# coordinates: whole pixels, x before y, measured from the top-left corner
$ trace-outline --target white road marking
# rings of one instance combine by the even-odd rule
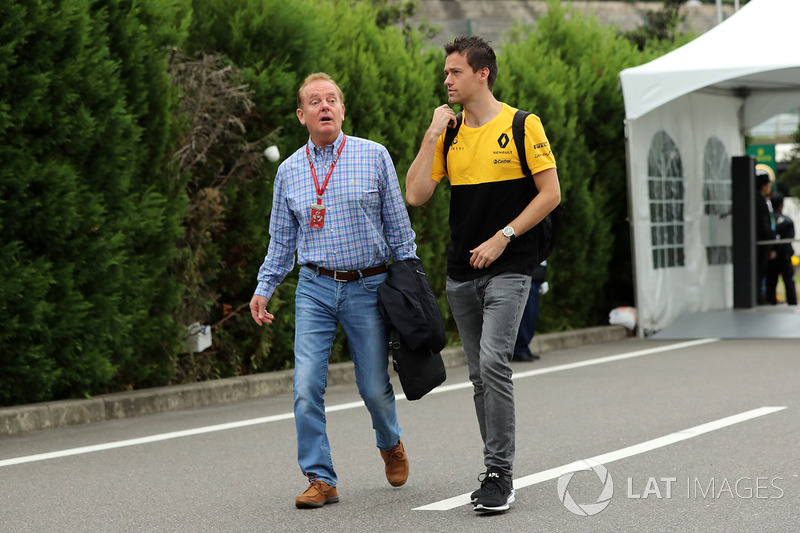
[[[90,453],[157,442],[215,432],[292,419],[294,413],[285,413],[277,415],[160,434],[144,437],[75,448],[15,458],[0,460],[0,468],[15,465]],[[669,351],[677,350],[719,341],[719,339],[701,339],[692,341],[665,345],[659,347],[549,367],[531,371],[515,373],[513,378],[517,379],[617,361]],[[437,394],[472,387],[472,383],[470,381],[438,387],[428,394]],[[364,406],[363,400],[326,407],[326,412],[332,412],[352,409]],[[405,399],[405,394],[396,394],[397,400]]]
[[[661,346],[653,348],[598,358],[559,365],[523,372],[515,372],[511,379],[518,379],[558,372],[607,363],[660,353],[688,348],[720,341],[718,338],[708,338]],[[472,382],[467,382],[450,385],[439,386],[428,394],[434,394],[459,389],[472,387]]]
[[[783,410],[785,406],[776,407],[762,407],[700,425],[615,451],[593,457],[585,461],[594,461],[603,465],[647,452],[736,424]],[[515,490],[532,485],[555,479],[563,475],[580,469],[580,460],[568,464],[516,479],[513,483]],[[461,495],[415,508],[413,510],[445,511],[471,503],[469,492]]]
[[[162,441],[220,431],[279,421],[294,418],[292,413],[276,415],[228,423],[160,434],[144,437],[75,448],[3,460],[0,460],[0,467],[84,454]]]

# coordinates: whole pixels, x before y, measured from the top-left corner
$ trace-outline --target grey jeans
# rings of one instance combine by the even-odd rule
[[[485,275],[464,283],[448,277],[446,289],[448,299],[459,333],[469,366],[469,376],[474,388],[474,402],[480,430],[484,445],[484,467],[498,469],[505,475],[512,476],[515,445],[515,412],[511,362],[518,329],[530,289],[531,277],[515,273],[505,273],[493,276]]]

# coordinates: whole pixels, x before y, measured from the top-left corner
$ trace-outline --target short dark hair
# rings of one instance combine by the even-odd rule
[[[757,171],[756,176],[755,174],[756,185],[760,188],[766,185],[771,182],[769,175],[764,171]]]
[[[784,195],[779,192],[775,192],[771,197],[771,202],[774,209],[780,209],[783,207],[784,201]]]
[[[466,53],[467,62],[473,70],[475,72],[484,68],[489,68],[489,74],[487,82],[489,90],[492,91],[497,77],[498,69],[496,56],[494,51],[487,41],[478,36],[457,36],[452,43],[447,43],[444,47],[447,57],[453,53]]]

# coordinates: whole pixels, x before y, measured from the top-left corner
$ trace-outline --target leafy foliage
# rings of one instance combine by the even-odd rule
[[[531,111],[540,116],[556,157],[566,213],[562,234],[549,264],[548,275],[553,295],[542,300],[540,323],[543,330],[564,329],[601,323],[611,300],[632,300],[629,240],[625,219],[627,210],[623,127],[624,113],[621,94],[617,89],[619,71],[637,63],[638,56],[631,45],[592,18],[574,11],[570,13],[557,2],[551,1],[546,15],[539,20],[535,29],[517,27],[503,46],[496,95],[514,106]]]
[[[645,17],[646,23],[632,30],[620,33],[635,45],[641,51],[660,49],[667,43],[667,51],[683,39],[677,28],[686,21],[686,15],[680,13],[680,9],[687,0],[664,0],[662,10],[647,10]]]
[[[98,0],[0,2],[0,277],[0,405],[90,395],[111,391],[289,368],[293,362],[295,272],[278,287],[268,306],[277,319],[270,327],[256,328],[247,308],[267,245],[273,181],[278,166],[262,157],[263,148],[274,143],[284,156],[301,147],[309,134],[296,118],[296,92],[305,75],[317,71],[329,72],[344,90],[346,110],[345,132],[385,144],[395,164],[401,187],[436,106],[445,102],[442,49],[429,47],[430,27],[410,27],[414,0]],[[604,323],[607,308],[630,303],[632,292],[626,197],[622,97],[617,88],[617,72],[667,51],[687,38],[672,32],[636,45],[553,0],[535,28],[515,27],[498,53],[501,68],[495,93],[502,101],[540,115],[556,154],[567,213],[566,227],[549,269],[552,292],[543,301],[540,332]],[[418,248],[448,325],[448,339],[459,342],[444,293],[450,189],[445,181],[426,205],[409,210]],[[185,353],[185,327],[195,322],[212,325],[213,347],[199,354]],[[346,338],[338,333],[331,360],[348,358]]]
[[[184,182],[188,201],[183,223],[184,233],[178,244],[180,254],[174,269],[176,278],[185,288],[175,313],[181,324],[187,328],[194,322],[205,323],[214,322],[213,333],[223,339],[231,320],[246,308],[246,303],[233,303],[223,296],[228,288],[237,284],[231,280],[248,268],[242,265],[246,253],[253,251],[249,243],[231,239],[236,223],[231,222],[236,216],[234,207],[241,192],[253,188],[263,172],[263,147],[276,136],[274,132],[265,137],[251,141],[247,140],[247,124],[257,119],[246,86],[240,83],[239,74],[223,57],[200,54],[194,59],[175,52],[170,61],[171,80],[182,92],[180,111],[185,119],[184,134],[174,155],[176,181]],[[187,352],[174,361],[172,382],[189,382],[239,373],[243,357],[214,348],[198,354]]]
[[[180,34],[171,25],[179,11],[156,2],[88,1],[4,2],[0,8],[2,51],[0,55],[0,235],[3,251],[0,314],[2,350],[0,354],[0,404],[85,395],[132,383],[151,384],[166,382],[164,355],[175,349],[175,325],[171,315],[178,287],[165,273],[174,255],[171,244],[177,233],[180,203],[162,170],[168,129],[170,98],[163,48]]]

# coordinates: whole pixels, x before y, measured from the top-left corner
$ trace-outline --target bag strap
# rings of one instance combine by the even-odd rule
[[[512,134],[524,175],[532,180],[532,173],[527,162],[526,152],[524,139],[525,137],[525,120],[530,113],[523,110],[517,110],[512,121]],[[534,196],[538,194],[538,190],[534,184]]]
[[[459,130],[463,120],[463,117],[460,111],[456,116],[456,124],[453,128],[447,127],[446,129],[443,150],[444,162],[445,170],[447,173],[447,160],[448,152]]]

